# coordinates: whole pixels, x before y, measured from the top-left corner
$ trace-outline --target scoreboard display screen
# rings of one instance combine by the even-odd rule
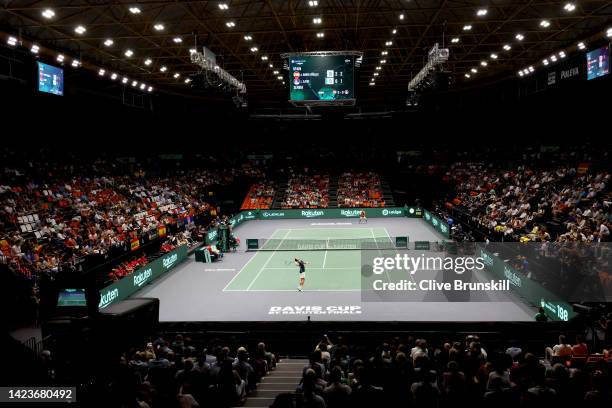
[[[589,52],[586,54],[587,62],[587,79],[590,80],[609,74],[610,70],[609,51],[609,44],[602,47]]]
[[[332,101],[351,100],[355,99],[354,88],[354,73],[355,57],[343,55],[326,55],[322,56],[292,56],[288,58],[290,90],[290,101]]]
[[[86,299],[85,290],[81,288],[72,288],[70,289],[64,289],[59,292],[57,302],[57,306],[64,307],[79,307],[86,306]]]
[[[38,88],[40,92],[48,93],[56,95],[63,95],[64,87],[64,80],[63,69],[40,62],[38,62]]]

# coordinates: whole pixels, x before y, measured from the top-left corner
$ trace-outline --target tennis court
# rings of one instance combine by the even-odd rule
[[[223,291],[297,291],[298,271],[293,258],[300,258],[308,262],[306,269],[306,283],[304,291],[359,291],[361,287],[360,275],[361,267],[360,251],[336,249],[303,250],[298,248],[316,247],[318,242],[323,244],[322,248],[348,248],[352,245],[367,243],[370,248],[387,248],[394,243],[385,227],[362,228],[307,228],[277,229],[262,247],[263,251],[257,252],[226,286]]]
[[[393,219],[377,218],[370,219],[367,224],[359,224],[357,220],[337,219],[314,220],[308,219],[256,220],[241,224],[234,231],[242,242],[237,252],[229,253],[219,262],[211,264],[195,262],[192,256],[169,273],[158,279],[138,292],[138,297],[154,297],[160,299],[160,321],[168,322],[203,321],[297,321],[310,317],[317,320],[338,321],[354,320],[367,321],[511,321],[531,320],[531,313],[516,299],[500,294],[486,303],[475,301],[456,302],[437,292],[422,292],[400,293],[403,298],[399,301],[378,295],[369,290],[370,279],[361,272],[362,256],[391,256],[404,250],[395,248],[396,237],[408,236],[411,247],[408,252],[414,252],[413,245],[418,241],[438,242],[444,238],[422,219],[402,218]],[[298,268],[293,260],[296,256],[310,263],[306,267],[306,280],[303,293],[297,291],[299,280]],[[247,250],[248,239],[258,239],[258,251]],[[383,281],[396,281],[398,276],[377,275]],[[356,311],[351,313],[317,312],[348,309]]]

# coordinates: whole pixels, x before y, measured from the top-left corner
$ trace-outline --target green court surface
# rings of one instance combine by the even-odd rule
[[[279,240],[271,250],[257,252],[232,279],[223,290],[228,291],[268,291],[272,292],[291,291],[296,291],[299,281],[298,266],[293,262],[294,258],[300,258],[306,261],[306,282],[303,291],[361,291],[361,254],[359,250],[318,250],[314,251],[274,250],[276,248],[283,248],[286,241],[299,240],[369,239],[384,246],[392,240],[385,228],[300,228],[298,229],[277,229],[269,239]]]

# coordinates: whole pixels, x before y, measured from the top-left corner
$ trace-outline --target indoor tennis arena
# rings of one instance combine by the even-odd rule
[[[112,408],[212,408],[531,407],[568,406],[609,407],[612,400],[612,191],[610,126],[612,2],[607,0],[533,1],[529,0],[3,0],[0,9],[0,406]]]

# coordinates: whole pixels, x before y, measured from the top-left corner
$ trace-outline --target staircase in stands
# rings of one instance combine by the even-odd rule
[[[278,362],[275,369],[269,373],[266,377],[262,378],[261,382],[257,385],[257,389],[249,393],[242,407],[258,407],[262,408],[271,406],[277,395],[285,393],[294,393],[302,377],[303,368],[308,364],[308,359],[291,359],[287,358]]]
[[[390,186],[385,177],[381,177],[381,187],[386,208],[387,207],[395,207],[395,201],[394,201]]]

